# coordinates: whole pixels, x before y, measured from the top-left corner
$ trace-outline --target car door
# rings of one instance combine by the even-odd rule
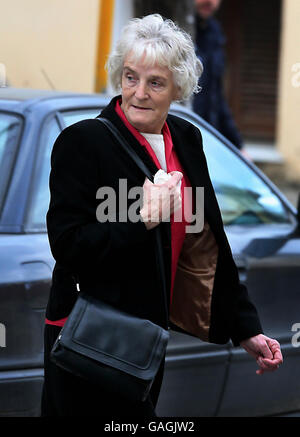
[[[46,218],[50,197],[49,188],[50,158],[53,145],[62,128],[55,113],[49,116],[47,113],[41,125],[33,112],[33,121],[23,135],[18,157],[10,183],[13,192],[24,197],[25,208],[22,232],[11,234],[7,232],[0,234],[0,391],[0,416],[39,416],[43,378],[43,336],[45,312],[49,294],[54,260],[51,254],[46,229]],[[0,201],[5,196],[4,188],[10,165],[9,158],[13,158],[13,144],[6,154],[3,130],[0,129],[0,167],[6,170],[1,172],[0,183]],[[20,205],[16,200],[16,196],[8,195],[5,204],[2,202],[6,220],[16,215],[16,209],[20,215]],[[30,181],[25,187],[23,173],[25,171]],[[80,118],[86,118],[86,112],[82,111]],[[0,128],[6,120],[1,116]],[[29,163],[29,157],[33,157],[31,166]],[[10,208],[4,208],[8,203]]]
[[[170,330],[170,339],[168,344],[165,365],[165,370],[160,394],[156,410],[158,416],[175,417],[208,417],[216,415],[222,395],[228,369],[229,349],[229,345],[218,345],[206,343],[194,337]]]
[[[248,288],[249,293],[258,310],[265,335],[276,339],[280,342],[284,359],[284,363],[276,372],[259,377],[254,373],[258,367],[253,359],[241,348],[232,348],[231,352],[229,373],[219,414],[227,416],[239,416],[244,415],[251,416],[274,415],[296,411],[300,409],[300,383],[297,375],[300,363],[299,349],[293,345],[292,339],[295,333],[292,328],[300,321],[299,305],[300,295],[300,236],[292,234],[292,227],[287,226],[279,232],[271,226],[269,232],[262,232],[258,225],[258,230],[253,230],[244,237],[241,229],[232,229],[227,231],[232,245],[237,238],[244,240],[244,246],[240,260],[241,275]]]
[[[225,228],[240,275],[240,280],[247,286],[251,299],[256,306],[266,335],[276,339],[280,342],[284,356],[285,363],[277,372],[259,377],[255,372],[258,367],[254,359],[241,348],[230,348],[230,365],[219,410],[216,415],[225,416],[249,416],[272,415],[300,409],[300,382],[295,376],[300,362],[300,354],[291,341],[294,334],[292,327],[300,321],[299,310],[300,288],[300,238],[295,215],[275,188],[265,180],[253,166],[247,164],[239,155],[229,148],[224,146],[223,142],[208,129],[202,126],[201,131],[210,174],[222,213]]]
[[[5,327],[5,341],[0,343],[0,416],[23,416],[30,415],[35,416],[39,414],[41,387],[43,380],[43,341],[44,311],[49,288],[49,281],[51,274],[51,269],[45,261],[45,253],[47,259],[47,251],[43,245],[39,234],[29,235],[25,232],[18,222],[18,218],[24,212],[21,203],[16,200],[20,198],[27,198],[27,184],[23,181],[30,178],[32,167],[32,161],[28,158],[35,155],[36,142],[31,135],[30,148],[24,147],[26,140],[26,124],[20,114],[10,115],[0,114],[0,186],[1,222],[0,245],[0,316],[1,326]]]

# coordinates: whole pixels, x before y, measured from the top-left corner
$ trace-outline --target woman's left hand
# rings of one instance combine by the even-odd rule
[[[241,342],[240,344],[249,354],[255,358],[260,369],[256,371],[256,374],[261,375],[265,372],[272,372],[278,369],[279,365],[283,363],[283,359],[281,351],[279,342],[266,336],[262,334],[257,335]]]

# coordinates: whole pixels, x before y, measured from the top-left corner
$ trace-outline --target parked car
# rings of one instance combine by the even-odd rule
[[[257,306],[266,335],[276,338],[281,344],[284,356],[284,364],[277,372],[260,376],[256,376],[257,363],[241,348],[234,348],[231,343],[220,345],[205,343],[194,337],[172,331],[167,351],[164,379],[156,413],[161,416],[256,416],[281,415],[300,410],[300,381],[297,376],[300,362],[298,343],[292,342],[293,325],[300,321],[300,235],[297,211],[271,182],[251,163],[244,159],[237,149],[208,124],[184,106],[173,105],[170,112],[195,124],[201,130],[209,169],[223,217],[225,228],[239,272],[241,281],[247,285],[252,300]],[[39,416],[41,391],[43,379],[43,333],[45,312],[54,264],[47,237],[45,218],[49,203],[49,188],[50,156],[54,140],[64,128],[82,119],[95,118],[110,99],[102,95],[2,88],[0,92],[0,416]]]

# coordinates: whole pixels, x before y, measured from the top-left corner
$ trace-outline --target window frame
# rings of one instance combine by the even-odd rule
[[[37,154],[32,175],[28,194],[26,207],[24,217],[24,233],[47,233],[46,224],[42,225],[43,224],[32,223],[29,219],[30,213],[34,200],[34,191],[35,184],[38,179],[42,166],[46,146],[46,142],[42,141],[45,134],[45,129],[54,119],[56,123],[60,134],[62,130],[62,125],[60,117],[58,112],[54,112],[49,114],[44,120],[39,129],[38,133],[37,146]]]
[[[2,198],[0,198],[0,222],[1,224],[2,215],[6,202],[9,190],[13,176],[16,162],[22,140],[25,124],[24,118],[21,114],[1,108],[0,110],[0,114],[4,114],[19,120],[20,122],[20,126],[15,146],[13,153],[13,157],[11,161],[10,168],[7,177],[5,181],[5,189],[4,187]]]

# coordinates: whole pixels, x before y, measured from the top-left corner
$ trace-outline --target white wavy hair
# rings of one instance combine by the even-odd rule
[[[179,100],[185,100],[191,97],[192,94],[200,91],[201,89],[198,85],[198,81],[202,74],[203,70],[203,66],[200,60],[196,56],[191,36],[181,29],[170,19],[163,19],[161,15],[157,14],[152,14],[144,17],[131,19],[128,24],[124,27],[120,38],[115,48],[111,53],[106,64],[106,68],[108,72],[109,80],[115,91],[119,92],[121,88],[122,74],[124,61],[129,52],[133,61],[139,61],[145,54],[144,62],[149,65],[153,65],[157,63],[161,66],[168,67],[173,74],[174,83],[180,88],[180,96]]]

